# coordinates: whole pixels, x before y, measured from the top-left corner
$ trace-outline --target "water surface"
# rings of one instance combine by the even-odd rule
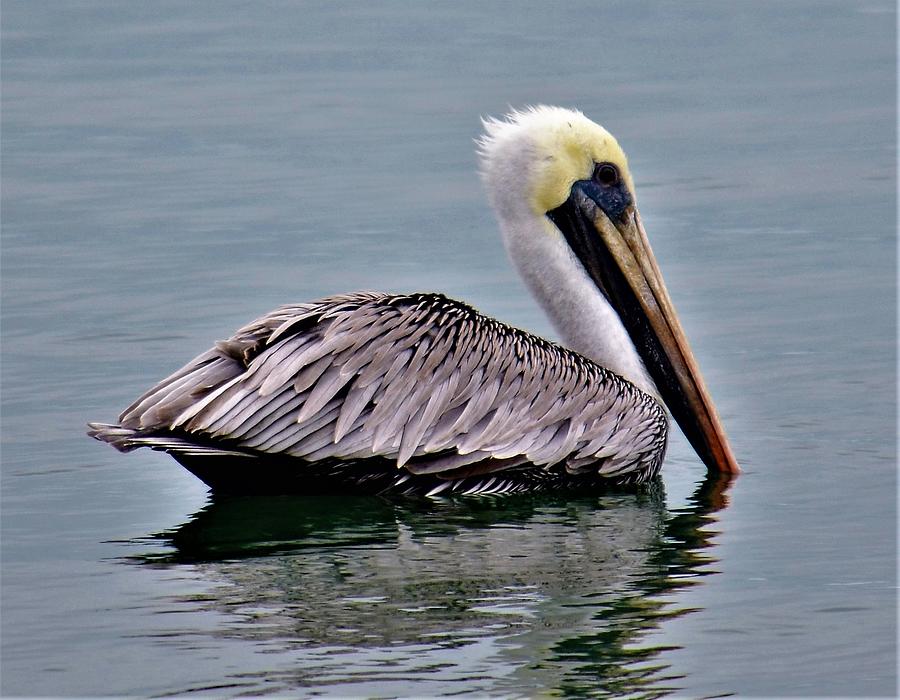
[[[892,695],[896,692],[895,8],[891,2],[644,3],[434,4],[4,3],[2,46],[2,692],[7,695],[59,695],[305,692],[369,695],[495,694]],[[86,420],[110,420],[144,388],[255,316],[279,304],[355,289],[442,290],[518,326],[552,338],[553,332],[508,265],[477,178],[473,144],[481,116],[538,101],[579,107],[617,136],[629,155],[642,214],[662,269],[745,472],[724,495],[679,435],[673,437],[661,483],[638,493],[423,501],[368,499],[210,499],[202,485],[162,454],[120,454],[83,436]]]

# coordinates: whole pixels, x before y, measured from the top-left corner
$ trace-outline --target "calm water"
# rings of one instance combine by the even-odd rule
[[[304,4],[6,2],[2,38],[2,694],[11,695],[314,693],[349,695],[592,694],[893,695],[896,691],[895,23],[892,2],[594,3]],[[647,230],[745,472],[729,489],[704,481],[704,469],[679,435],[673,440],[662,483],[648,491],[598,496],[415,501],[295,498],[211,500],[201,483],[159,453],[120,455],[83,435],[86,420],[110,420],[141,390],[244,322],[278,304],[353,289],[443,290],[509,322],[549,336],[551,329],[508,266],[474,170],[478,117],[536,101],[577,106],[609,128],[628,151]]]

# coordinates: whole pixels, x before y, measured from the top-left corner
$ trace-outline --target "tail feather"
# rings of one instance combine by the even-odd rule
[[[169,434],[149,434],[140,430],[128,428],[113,424],[95,423],[88,423],[89,430],[87,434],[91,437],[109,444],[121,452],[128,452],[143,447],[165,452],[175,455],[200,456],[229,456],[252,457],[252,453],[227,449],[211,445],[200,444],[189,439]]]
[[[92,422],[88,424],[89,429],[87,433],[92,438],[108,443],[121,452],[128,452],[140,446],[139,444],[134,444],[134,440],[139,434],[137,430],[123,427],[119,425]]]

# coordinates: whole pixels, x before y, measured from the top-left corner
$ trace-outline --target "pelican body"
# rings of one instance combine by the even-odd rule
[[[624,153],[610,134],[576,110],[539,106],[486,124],[479,146],[484,179],[509,256],[565,343],[561,346],[484,316],[466,304],[434,293],[397,294],[355,293],[281,307],[245,326],[146,392],[120,415],[118,425],[92,424],[89,434],[124,451],[144,446],[167,452],[216,491],[236,492],[341,490],[412,493],[489,493],[647,482],[659,473],[667,447],[668,408],[709,470],[737,474],[738,467],[659,272],[636,207],[633,184]]]

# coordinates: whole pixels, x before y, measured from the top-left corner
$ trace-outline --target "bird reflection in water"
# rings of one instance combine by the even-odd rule
[[[692,612],[676,606],[666,594],[697,583],[714,572],[715,513],[727,505],[728,477],[707,477],[682,507],[668,510],[660,480],[639,491],[587,496],[561,494],[414,500],[365,497],[218,497],[178,528],[151,537],[166,549],[126,560],[160,568],[191,564],[212,587],[204,596],[174,600],[194,610],[218,611],[234,622],[210,634],[250,642],[261,651],[282,655],[268,670],[241,674],[234,684],[246,691],[282,692],[302,688],[356,695],[377,693],[427,695],[461,692],[496,694],[543,690],[572,694],[661,696],[677,690],[678,684],[658,655],[667,648],[641,642],[665,620]],[[261,656],[261,665],[276,660]]]

